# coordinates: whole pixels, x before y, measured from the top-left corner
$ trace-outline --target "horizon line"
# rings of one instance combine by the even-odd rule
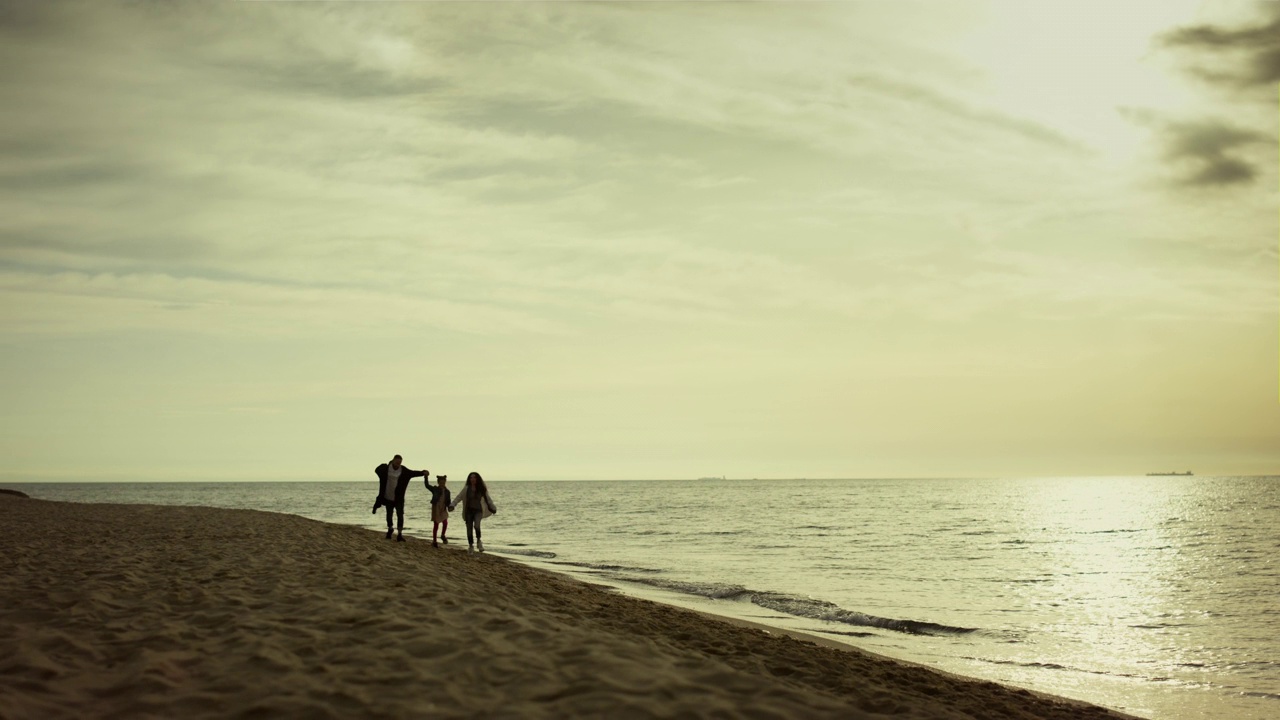
[[[1257,478],[1280,477],[1280,473],[1212,474],[1173,475],[1166,473],[1101,473],[1068,475],[1052,474],[934,475],[816,477],[732,477],[620,478],[537,478],[529,477],[489,479],[488,482],[697,482],[714,480],[728,482],[758,481],[779,482],[895,480],[984,480],[1007,479],[1082,479],[1160,477],[1225,478]],[[372,483],[376,480],[339,479],[335,478],[196,478],[179,480],[146,478],[83,479],[63,477],[50,478],[0,479],[0,483],[11,484],[164,484],[241,483]]]

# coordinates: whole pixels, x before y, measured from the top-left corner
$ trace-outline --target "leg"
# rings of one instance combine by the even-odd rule
[[[468,544],[470,546],[474,545],[473,528],[473,518],[472,513],[466,512],[464,515],[464,521],[466,528]]]
[[[398,539],[402,539],[403,526],[404,522],[404,505],[400,503],[396,505],[397,525],[397,531]]]
[[[440,538],[441,542],[448,543],[446,536],[448,524],[448,520],[447,519],[441,522],[441,531]]]
[[[386,504],[385,508],[387,531],[386,537],[389,538],[392,536],[393,528],[393,514],[394,510],[391,504]]]
[[[438,538],[438,534],[440,523],[438,522],[433,522],[433,539],[432,537],[433,546],[437,544]]]

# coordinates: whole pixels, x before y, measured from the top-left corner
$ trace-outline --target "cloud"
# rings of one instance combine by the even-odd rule
[[[1231,27],[1212,24],[1187,25],[1167,32],[1157,38],[1159,45],[1192,58],[1196,64],[1187,69],[1192,75],[1221,90],[1265,100],[1269,104],[1274,102],[1274,86],[1280,79],[1280,4],[1271,3],[1265,15],[1248,24]],[[1250,156],[1254,146],[1267,145],[1274,141],[1274,135],[1218,120],[1168,121],[1143,111],[1123,111],[1132,119],[1155,129],[1163,144],[1163,158],[1177,176],[1176,185],[1192,188],[1219,188],[1253,186],[1261,171],[1261,160]],[[1240,117],[1256,117],[1257,113],[1246,113]]]
[[[852,86],[884,94],[935,112],[945,116],[991,128],[1063,150],[1079,152],[1085,149],[1079,142],[1053,129],[1033,121],[970,105],[927,87],[886,77],[864,73],[851,76],[848,80]]]
[[[1167,47],[1190,50],[1210,55],[1222,64],[1212,68],[1199,67],[1194,70],[1195,74],[1208,81],[1235,87],[1268,89],[1268,97],[1276,82],[1280,82],[1280,4],[1270,3],[1272,17],[1262,18],[1252,24],[1233,28],[1205,24],[1181,27],[1162,36],[1161,43]]]
[[[807,22],[787,34],[772,20],[796,12],[767,6],[632,8],[628,6],[503,6],[500,12],[437,4],[362,5],[246,4],[168,9],[161,4],[89,5],[9,12],[0,99],[16,110],[0,119],[0,291],[27,309],[4,322],[22,330],[149,324],[263,332],[409,327],[512,334],[578,332],[602,317],[636,323],[746,324],[787,315],[820,318],[962,315],[1002,302],[977,293],[957,301],[951,279],[893,266],[898,255],[928,257],[948,240],[923,237],[939,203],[984,206],[992,197],[1025,213],[1039,197],[1062,203],[1068,167],[1088,156],[1071,136],[985,102],[968,86],[943,83],[933,67],[902,68],[903,49],[887,44],[872,57],[841,33],[819,33]],[[1216,142],[1174,129],[1172,146],[1196,184],[1238,184],[1254,177],[1238,152],[1250,140],[1222,135]],[[971,271],[970,258],[946,256],[955,276]],[[787,49],[765,62],[757,41]]]
[[[1222,186],[1253,182],[1257,174],[1256,167],[1231,152],[1251,145],[1269,143],[1271,139],[1262,133],[1238,128],[1216,121],[1168,124],[1164,130],[1166,140],[1165,157],[1174,164],[1189,167],[1191,171],[1182,177],[1181,183],[1193,186]]]
[[[309,333],[371,331],[401,335],[434,331],[474,334],[564,334],[564,327],[531,313],[468,299],[452,300],[400,287],[312,287],[244,279],[181,277],[150,273],[129,274],[68,272],[42,273],[0,269],[0,333],[56,334],[70,332],[147,329],[181,330],[199,326],[202,332],[227,336],[301,336]]]
[[[1259,174],[1257,166],[1245,155],[1255,146],[1265,146],[1272,142],[1272,138],[1261,132],[1236,126],[1217,119],[1190,121],[1172,121],[1146,110],[1128,108],[1121,112],[1134,121],[1155,130],[1163,145],[1162,157],[1171,167],[1176,176],[1175,183],[1185,187],[1223,187],[1252,184]]]

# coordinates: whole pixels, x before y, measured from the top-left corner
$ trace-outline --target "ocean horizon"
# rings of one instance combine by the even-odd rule
[[[499,481],[505,483],[544,482],[690,482],[713,481],[739,482],[784,481],[889,481],[893,480],[950,481],[1015,479],[1059,480],[1152,477],[1235,478],[1280,478],[1280,474],[1264,473],[1211,473],[1151,472],[1140,474],[1107,473],[1103,474],[986,474],[964,475],[887,475],[739,477],[721,476],[693,477],[578,477],[574,478],[554,477],[503,477]],[[123,474],[105,478],[99,477],[86,479],[71,475],[44,477],[23,473],[0,479],[0,483],[30,485],[53,484],[134,484],[237,483],[361,483],[347,476],[328,478],[300,477],[285,478],[275,477],[193,477],[179,480],[135,477]],[[452,477],[466,478],[464,473]]]

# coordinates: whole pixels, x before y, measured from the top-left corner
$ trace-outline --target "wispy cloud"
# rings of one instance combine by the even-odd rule
[[[566,330],[543,318],[508,307],[496,307],[481,301],[443,299],[405,288],[292,286],[243,280],[178,277],[167,275],[63,272],[42,274],[0,271],[0,297],[4,298],[0,327],[5,332],[51,334],[149,329],[157,331],[198,331],[218,335],[294,337],[336,332],[350,337],[364,334],[405,336],[436,328],[466,334],[558,334]]]
[[[136,308],[184,308],[222,318],[207,328],[248,320],[230,308],[253,307],[264,327],[310,327],[293,319],[297,307],[358,308],[371,320],[400,315],[461,327],[563,328],[585,314],[730,323],[758,308],[841,314],[876,311],[867,291],[784,255],[769,235],[741,241],[743,209],[777,201],[776,217],[803,210],[816,228],[839,226],[818,208],[796,204],[808,186],[865,185],[874,174],[896,175],[898,185],[929,171],[939,153],[1010,139],[1057,151],[1078,149],[1062,134],[878,71],[801,73],[804,56],[742,70],[725,56],[737,39],[713,34],[694,52],[666,14],[593,7],[567,15],[552,8],[506,7],[486,13],[441,6],[207,6],[189,10],[89,4],[10,11],[8,102],[25,110],[7,119],[0,155],[1,261],[11,292],[57,293],[130,307],[128,323],[171,324],[168,315]],[[397,293],[420,312],[372,309]],[[697,10],[698,21],[714,20],[718,12]],[[445,309],[468,319],[450,324]],[[882,196],[868,205],[901,203]]]
[[[858,74],[850,77],[850,83],[855,87],[875,91],[931,111],[966,122],[995,129],[1063,150],[1078,152],[1086,151],[1084,145],[1059,131],[1028,119],[1016,117],[1006,113],[975,106],[937,90],[909,82],[868,74]]]
[[[1269,100],[1274,101],[1274,86],[1280,79],[1280,5],[1273,3],[1261,3],[1260,7],[1267,14],[1251,23],[1233,27],[1205,24],[1180,27],[1165,34],[1160,40],[1166,47],[1194,52],[1197,59],[1216,63],[1210,66],[1197,65],[1193,71],[1200,77],[1214,83],[1231,87],[1266,89]]]
[[[884,439],[913,447],[921,436],[918,411],[978,376],[1016,396],[1017,386],[1000,385],[1014,366],[1027,387],[1057,385],[1078,354],[1108,354],[1092,329],[1116,318],[1175,320],[1189,335],[1232,322],[1263,325],[1274,310],[1273,204],[1261,189],[1261,137],[1272,130],[1235,114],[1238,103],[1203,116],[1229,120],[1148,119],[1183,190],[1232,190],[1232,203],[1197,203],[1136,185],[1137,166],[1108,139],[1115,99],[1136,75],[1104,92],[1023,92],[1048,78],[1085,81],[1132,49],[1121,43],[1075,67],[1073,54],[1090,45],[1098,12],[1063,5],[1072,41],[1049,49],[1050,60],[1001,78],[1001,49],[957,40],[980,21],[1007,23],[1010,58],[1046,60],[1022,22],[1043,22],[984,2],[948,4],[945,11],[905,3],[0,3],[0,381],[15,401],[6,405],[6,466],[42,469],[51,455],[80,436],[86,465],[228,463],[286,471],[304,445],[314,463],[336,466],[393,438],[397,443],[423,438],[487,458],[503,455],[519,475],[552,468],[584,447],[644,446],[646,452],[673,439],[702,453],[710,440],[738,453],[745,437],[794,436],[803,463],[818,435],[832,458],[846,458],[851,426],[879,432],[884,417],[901,418]],[[956,416],[974,417],[990,406],[987,392],[958,395]],[[1192,33],[1167,47],[1214,54]],[[935,434],[953,438],[973,424],[937,422]],[[1083,417],[1108,399],[1082,395],[1074,409]]]
[[[367,317],[344,327],[390,327],[389,317],[413,318],[408,325],[563,333],[589,317],[732,324],[775,311],[851,317],[972,313],[1004,303],[1013,286],[987,282],[984,295],[967,291],[962,278],[987,272],[981,262],[930,223],[937,214],[963,215],[959,235],[994,237],[1054,213],[1073,214],[1078,181],[1093,177],[1088,149],[1065,132],[989,106],[901,48],[867,37],[872,52],[801,26],[767,22],[779,9],[583,7],[569,14],[553,6],[500,6],[492,11],[424,4],[362,6],[242,5],[190,9],[90,4],[13,10],[7,19],[8,105],[25,109],[5,118],[6,140],[0,143],[0,259],[10,291],[56,293],[211,314],[213,327],[250,321],[227,307],[254,307],[252,326],[310,328],[293,310],[310,304],[338,317]],[[1257,175],[1246,154],[1260,137],[1249,130],[1209,122],[1159,125],[1181,182],[1190,186],[1243,186]],[[741,53],[753,40],[787,49],[769,62]],[[851,271],[815,263],[827,247],[843,247]],[[786,41],[798,32],[835,62],[815,63],[811,51]],[[706,28],[732,18],[736,34],[690,31],[680,17]],[[164,324],[168,314],[131,314]],[[919,270],[949,262],[945,275]]]

